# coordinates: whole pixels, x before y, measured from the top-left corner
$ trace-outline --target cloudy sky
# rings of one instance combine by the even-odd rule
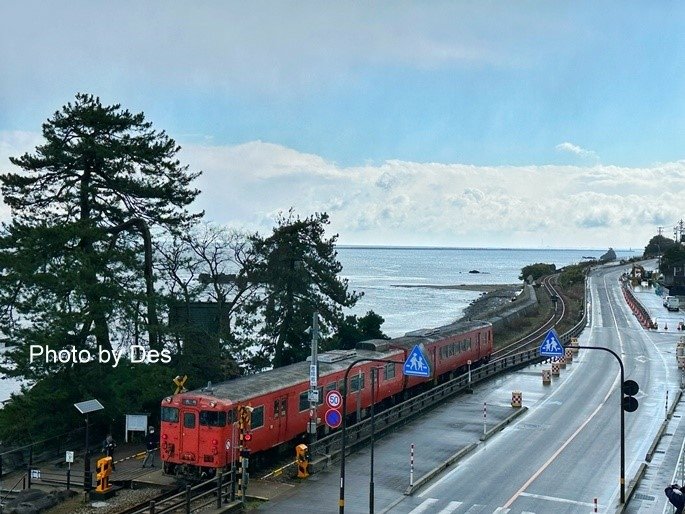
[[[318,2],[264,1],[139,1],[55,0],[47,2],[5,0],[0,5],[0,171],[12,170],[8,158],[32,150],[40,141],[40,124],[79,92],[95,93],[106,103],[116,103],[140,112],[183,145],[181,160],[204,173],[197,185],[203,191],[197,206],[206,210],[208,221],[268,232],[276,213],[293,207],[300,215],[326,210],[341,244],[425,245],[432,246],[616,248],[643,247],[662,225],[667,236],[685,212],[685,9],[683,2],[439,1]],[[7,220],[7,210],[0,207],[0,218]]]

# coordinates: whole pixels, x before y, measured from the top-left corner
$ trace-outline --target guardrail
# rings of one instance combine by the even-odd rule
[[[548,360],[547,358],[539,356],[538,348],[534,347],[490,362],[476,369],[471,369],[471,383],[468,382],[468,374],[464,374],[437,386],[397,405],[375,414],[374,437],[393,428],[404,424],[443,401],[465,391],[472,385],[489,379],[503,373]],[[323,460],[327,463],[340,454],[342,436],[341,432],[335,432],[312,443],[309,449],[314,463],[309,473],[319,471],[317,464]],[[346,452],[352,450],[371,438],[371,418],[368,417],[347,428]],[[585,326],[587,314],[585,310],[582,319],[570,330],[559,336],[563,345],[582,332]]]

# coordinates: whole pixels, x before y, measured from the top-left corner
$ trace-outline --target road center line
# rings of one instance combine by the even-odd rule
[[[606,395],[602,401],[594,411],[590,415],[567,440],[524,484],[502,507],[506,508],[510,507],[517,498],[523,494],[533,481],[537,479],[558,456],[575,438],[596,415],[605,404],[613,392],[615,384],[619,379],[618,373],[615,379]]]

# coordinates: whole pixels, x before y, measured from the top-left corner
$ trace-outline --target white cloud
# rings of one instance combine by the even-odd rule
[[[340,166],[317,155],[303,153],[280,145],[257,141],[233,146],[185,145],[179,158],[192,169],[204,171],[196,186],[202,190],[196,208],[206,210],[208,221],[269,233],[278,212],[293,208],[301,215],[324,211],[331,215],[331,233],[339,233],[342,244],[379,244],[530,247],[541,245],[563,247],[640,247],[656,233],[656,226],[668,226],[683,217],[681,193],[685,188],[685,161],[659,164],[643,168],[608,166],[493,166],[395,161],[351,167]],[[5,164],[7,156],[30,151],[41,140],[37,134],[0,132],[0,157]],[[7,220],[7,210],[0,210],[1,219]]]
[[[596,159],[598,158],[597,154],[593,151],[585,149],[579,146],[569,142],[564,142],[554,147],[559,151],[571,153],[583,158],[591,158]]]

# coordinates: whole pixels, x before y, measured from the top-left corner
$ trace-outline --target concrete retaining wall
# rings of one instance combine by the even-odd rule
[[[492,323],[494,333],[497,334],[504,330],[514,322],[519,320],[531,314],[537,314],[539,310],[539,304],[535,290],[532,285],[526,284],[517,299],[509,304],[501,307],[488,313],[484,316],[484,320]]]

